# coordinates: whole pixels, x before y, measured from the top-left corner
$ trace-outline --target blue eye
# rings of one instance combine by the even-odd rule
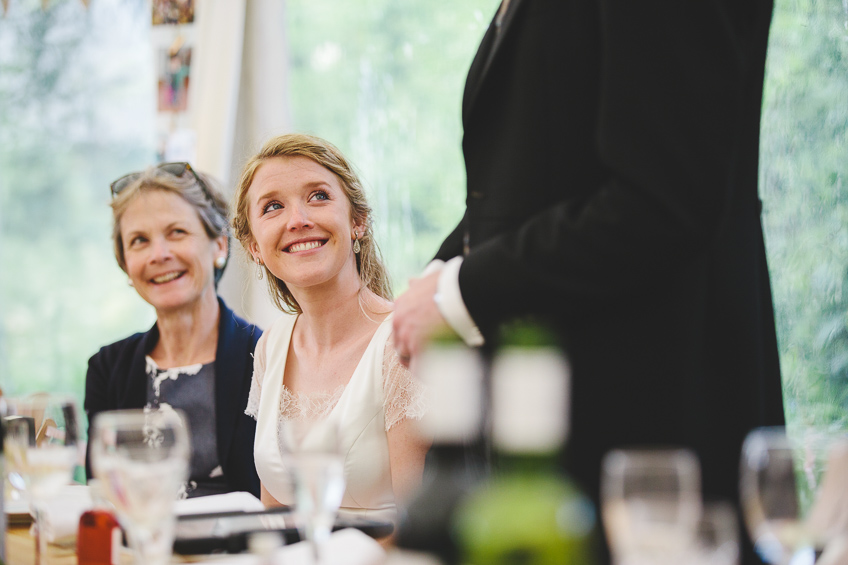
[[[283,208],[281,204],[277,202],[270,202],[262,208],[262,214],[266,214],[273,211],[279,210]]]
[[[321,190],[314,192],[311,197],[311,199],[318,200],[328,200],[330,199],[329,195],[326,191],[322,190]]]

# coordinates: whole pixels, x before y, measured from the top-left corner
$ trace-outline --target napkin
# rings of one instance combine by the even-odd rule
[[[386,560],[386,552],[380,544],[366,534],[354,528],[347,528],[332,533],[324,549],[324,555],[321,561],[322,565],[383,565]],[[283,547],[275,552],[272,557],[272,563],[276,565],[311,565],[313,561],[311,549],[306,541]]]
[[[43,532],[48,543],[56,543],[64,538],[76,536],[80,516],[87,510],[93,507],[89,487],[85,485],[69,485],[64,487],[56,496],[46,503],[42,515]]]
[[[90,487],[85,485],[70,485],[65,487],[45,505],[43,513],[44,532],[48,542],[55,543],[69,536],[76,536],[80,517],[87,510],[94,508]],[[249,492],[234,492],[225,494],[175,501],[175,514],[180,515],[198,514],[212,512],[243,511],[264,510],[264,505]]]
[[[179,500],[175,504],[175,514],[178,516],[219,512],[242,511],[259,511],[264,510],[264,506],[262,502],[253,495],[247,492],[240,491],[222,494]]]

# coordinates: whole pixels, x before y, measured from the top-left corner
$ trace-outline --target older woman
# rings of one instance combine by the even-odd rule
[[[373,517],[395,519],[397,501],[420,481],[427,444],[418,438],[412,420],[421,415],[420,394],[408,371],[400,363],[390,341],[392,308],[390,285],[371,232],[370,212],[359,180],[340,151],[322,139],[295,133],[271,139],[245,166],[236,193],[234,233],[257,265],[259,278],[267,278],[271,296],[279,308],[294,315],[281,316],[260,340],[256,350],[253,383],[247,411],[258,420],[254,454],[266,506],[292,503],[285,465],[280,455],[277,438],[279,424],[291,420],[309,420],[308,441],[329,437],[328,429],[338,430],[339,451],[345,455],[346,490],[341,510]]]
[[[185,495],[190,497],[245,490],[259,496],[259,480],[251,457],[256,423],[243,413],[249,391],[253,352],[262,331],[235,315],[216,294],[216,286],[228,260],[228,212],[226,201],[214,190],[208,178],[195,172],[188,163],[166,163],[146,171],[127,175],[112,183],[113,237],[116,260],[139,295],[155,308],[157,320],[152,328],[102,348],[89,360],[84,406],[90,423],[100,411],[125,408],[180,409],[187,415],[192,445],[191,469]]]

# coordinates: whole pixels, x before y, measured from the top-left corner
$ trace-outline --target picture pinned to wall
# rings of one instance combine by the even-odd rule
[[[194,22],[194,0],[152,0],[152,23],[154,26],[159,25],[175,25],[189,24]]]
[[[157,104],[156,118],[157,152],[159,161],[184,161],[193,162],[196,154],[196,135],[192,125],[192,99],[196,93],[190,93],[193,76],[192,62],[196,52],[194,51],[197,20],[194,8],[196,0],[152,0],[153,24],[151,28],[151,46],[155,63]]]
[[[179,40],[167,48],[160,49],[158,56],[158,112],[181,112],[187,110],[188,92],[190,81],[191,58],[192,52],[190,47],[185,46],[183,42]]]

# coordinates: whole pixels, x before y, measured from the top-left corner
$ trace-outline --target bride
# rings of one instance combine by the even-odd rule
[[[268,506],[294,503],[277,440],[279,423],[289,420],[308,421],[310,441],[328,441],[329,430],[337,430],[344,459],[346,486],[341,511],[382,519],[396,519],[396,505],[420,482],[428,442],[416,434],[415,420],[422,415],[421,391],[391,346],[392,297],[387,272],[380,260],[370,224],[370,211],[359,180],[340,151],[322,139],[296,133],[273,138],[245,165],[235,195],[234,232],[257,266],[258,278],[266,278],[273,302],[288,315],[281,316],[263,335],[257,345],[247,413],[258,420],[253,454],[261,483],[261,500]]]

